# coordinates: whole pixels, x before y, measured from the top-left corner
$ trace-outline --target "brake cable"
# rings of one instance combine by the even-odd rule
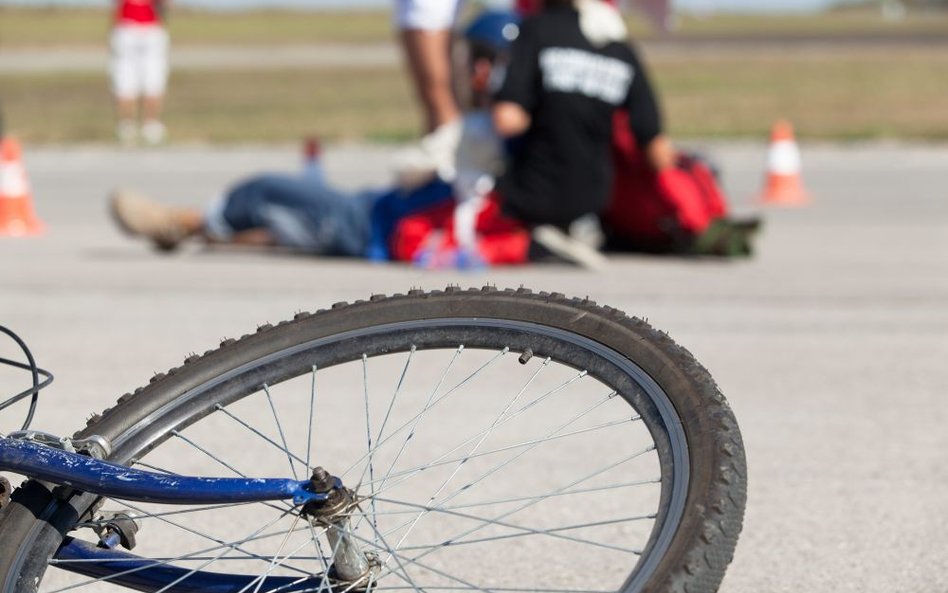
[[[31,387],[19,393],[0,403],[0,412],[28,397],[31,398],[27,415],[21,430],[27,430],[32,422],[38,401],[39,391],[51,384],[54,378],[52,373],[38,367],[30,350],[26,344],[19,336],[9,329],[0,324],[0,331],[12,339],[19,347],[25,355],[27,363],[20,362],[0,357],[0,365],[5,365],[24,370],[30,371],[32,383]],[[42,374],[43,381],[39,382]]]

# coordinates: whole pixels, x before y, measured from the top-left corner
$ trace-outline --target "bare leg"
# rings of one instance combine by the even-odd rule
[[[143,121],[159,121],[161,117],[163,105],[163,96],[147,96],[143,98],[142,106],[143,108]]]
[[[412,29],[402,31],[401,36],[402,42],[417,95],[422,104],[425,113],[426,131],[431,132],[442,125],[460,118],[460,111],[453,91],[451,72],[451,48],[452,34],[450,30],[424,30]]]
[[[134,98],[121,98],[117,97],[115,102],[116,108],[117,123],[116,134],[119,140],[122,144],[129,145],[135,142],[137,134],[138,101]]]
[[[142,101],[143,111],[142,136],[146,142],[153,145],[158,144],[164,141],[166,133],[165,126],[160,120],[163,102],[163,96],[159,95],[153,96],[145,96]]]
[[[135,121],[137,118],[137,99],[133,98],[116,98],[116,110],[119,121]]]

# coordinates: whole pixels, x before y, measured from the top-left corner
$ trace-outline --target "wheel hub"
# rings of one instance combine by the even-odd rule
[[[375,554],[363,552],[351,531],[350,511],[357,506],[355,493],[343,485],[340,479],[330,474],[321,467],[316,467],[310,480],[314,492],[328,495],[325,500],[308,503],[302,509],[301,514],[315,526],[324,528],[332,551],[332,562],[328,577],[343,584],[350,590],[365,588],[379,572],[380,564]]]

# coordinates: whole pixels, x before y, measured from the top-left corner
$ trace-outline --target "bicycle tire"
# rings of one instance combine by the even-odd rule
[[[652,531],[648,534],[642,560],[626,568],[631,572],[617,588],[626,593],[658,591],[716,592],[733,554],[741,528],[746,495],[746,465],[740,432],[731,410],[708,372],[685,350],[641,320],[589,301],[527,290],[469,289],[428,292],[413,290],[407,294],[334,305],[332,309],[296,315],[293,321],[259,327],[257,333],[222,342],[219,349],[188,357],[183,366],[154,377],[149,385],[121,397],[116,406],[92,418],[76,436],[102,435],[113,443],[112,461],[132,464],[171,438],[171,430],[180,431],[258,389],[261,375],[282,380],[284,375],[299,376],[301,361],[292,357],[314,355],[305,345],[327,339],[335,352],[323,355],[328,368],[358,359],[360,351],[373,349],[373,354],[408,351],[403,338],[444,346],[460,341],[498,349],[514,340],[513,352],[544,356],[547,352],[565,352],[573,369],[588,365],[607,377],[609,386],[635,381],[635,390],[647,382],[656,393],[619,393],[647,420],[661,468],[661,491]],[[10,504],[0,512],[0,541],[19,543],[4,546],[0,552],[0,592],[38,591],[51,558],[66,536],[98,502],[94,496],[31,481],[15,491]],[[686,467],[685,474],[673,479],[687,485],[674,502],[667,490],[675,470],[667,459],[677,445],[688,461],[676,460],[677,468]],[[680,507],[675,524],[665,530],[674,503]],[[669,432],[680,426],[678,438],[655,428],[664,421]],[[662,398],[667,398],[668,410],[659,410]],[[616,364],[629,365],[629,370],[615,371]],[[653,554],[661,543],[662,553]]]

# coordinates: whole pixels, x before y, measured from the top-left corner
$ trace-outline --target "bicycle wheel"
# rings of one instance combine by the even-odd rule
[[[121,398],[117,406],[94,418],[77,436],[102,435],[112,443],[111,461],[183,475],[307,478],[313,466],[322,466],[353,491],[344,516],[347,546],[365,562],[361,579],[344,576],[340,532],[285,502],[170,507],[99,498],[31,482],[16,491],[0,522],[0,591],[117,590],[128,587],[151,591],[439,590],[589,592],[716,591],[737,542],[745,499],[745,462],[740,434],[731,411],[706,370],[664,334],[613,309],[556,294],[451,288],[342,304],[229,341]],[[159,586],[131,579],[143,566],[91,576],[80,560],[63,556],[63,542],[98,541],[93,531],[102,510],[128,509],[142,524],[133,553],[174,575]],[[243,577],[213,589],[204,581],[223,574]]]

